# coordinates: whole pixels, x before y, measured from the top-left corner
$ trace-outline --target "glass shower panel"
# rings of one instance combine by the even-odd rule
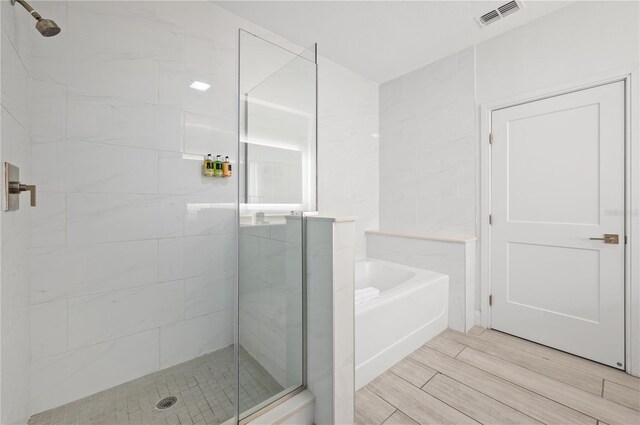
[[[316,210],[316,77],[315,46],[300,53],[294,53],[242,30],[240,34],[239,141],[239,294],[238,343],[239,365],[239,417],[244,418],[304,385],[304,337],[303,221],[302,212]]]

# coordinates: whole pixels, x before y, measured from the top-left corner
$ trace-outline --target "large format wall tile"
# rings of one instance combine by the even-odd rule
[[[28,258],[28,250],[30,239],[28,196],[23,196],[21,200],[22,208],[18,211],[0,213],[1,242],[0,293],[0,367],[2,371],[0,375],[1,399],[0,423],[6,424],[26,423],[29,415],[30,333]],[[20,167],[20,177],[25,181],[31,180],[31,150],[29,140],[31,117],[29,113],[29,102],[31,62],[30,58],[31,44],[32,18],[18,7],[12,7],[9,2],[1,2],[0,6],[1,28],[0,48],[2,68],[1,72],[0,139],[0,165],[4,160]]]
[[[392,163],[403,164],[406,158],[383,156],[379,148],[379,89],[377,85],[346,69],[320,58],[318,71],[319,75],[320,93],[318,97],[318,208],[321,215],[332,216],[349,216],[358,217],[356,224],[356,256],[363,257],[365,250],[364,230],[373,230],[379,228],[379,191],[378,184],[382,176],[382,169],[393,167]]]
[[[29,74],[22,59],[17,52],[7,34],[3,30],[2,35],[2,44],[3,46],[1,54],[2,68],[2,76],[3,84],[1,85],[2,105],[23,128],[29,129],[30,119],[28,102],[30,90],[30,81]]]
[[[159,281],[167,281],[198,276],[224,273],[235,268],[235,251],[232,247],[235,236],[231,233],[208,236],[200,236],[166,239],[160,239],[159,244]]]
[[[227,346],[233,343],[233,309],[227,309],[207,315],[175,323],[160,329],[160,367],[165,368],[200,356]]]
[[[185,319],[189,319],[217,312],[229,308],[229,300],[233,300],[233,290],[232,286],[228,284],[232,277],[233,272],[226,272],[189,278],[185,279],[184,310]]]
[[[172,282],[155,284],[118,291],[69,299],[68,304],[68,342],[70,350],[137,333],[146,330],[157,328],[182,320],[184,316],[184,282],[180,280]]]
[[[57,354],[64,353],[67,349],[67,342],[68,338],[67,327],[68,322],[67,313],[67,299],[59,301],[55,301],[42,304],[32,305],[30,310],[31,354],[31,359],[35,360]]]
[[[183,232],[183,198],[178,196],[139,195],[125,194],[85,194],[73,193],[67,195],[67,243],[92,243],[134,240],[181,236]]]
[[[89,95],[77,90],[69,90],[68,107],[67,135],[69,139],[87,142],[98,142],[130,147],[171,150],[180,151],[183,126],[182,111],[163,108],[156,105],[117,97]]]
[[[40,167],[34,169],[34,176],[41,181],[46,180],[46,175],[52,173],[59,182],[58,190],[70,193],[116,193],[139,194],[156,194],[158,190],[158,152],[154,150],[133,148],[97,143],[91,143],[70,140],[44,145],[36,145],[36,158]],[[40,156],[41,152],[46,152],[45,157]],[[44,171],[45,176],[41,176],[40,170]]]
[[[380,91],[380,230],[418,234],[451,235],[475,235],[475,188],[476,134],[474,75],[474,49],[470,47],[382,85]]]
[[[113,291],[158,282],[158,242],[154,240],[124,242],[79,245],[57,248],[42,248],[32,249],[31,284],[31,303],[36,304],[52,300],[69,298]]]
[[[39,80],[32,79],[31,84],[31,115],[38,118],[32,120],[31,127],[31,144],[46,143],[56,141],[61,141],[66,138],[67,124],[66,107],[67,109],[67,93],[66,86]]]
[[[126,337],[34,361],[31,365],[31,412],[37,413],[89,395],[158,370],[159,331],[155,329]]]

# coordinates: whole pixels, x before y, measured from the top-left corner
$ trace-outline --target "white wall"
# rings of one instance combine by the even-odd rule
[[[0,212],[0,231],[1,241],[0,264],[0,307],[1,311],[0,354],[1,367],[0,390],[0,423],[9,425],[26,423],[29,413],[29,287],[28,270],[29,220],[30,210],[28,194],[22,194],[20,211]],[[30,124],[29,101],[31,63],[30,59],[32,19],[21,7],[12,7],[9,2],[2,2],[0,6],[1,24],[1,53],[0,164],[5,161],[12,163],[20,168],[20,178],[23,183],[31,183],[31,151],[29,141]]]
[[[236,148],[236,97],[237,30],[241,27],[293,50],[299,48],[208,2],[101,2],[51,1],[35,3],[43,14],[56,20],[64,31],[55,38],[44,39],[26,22],[35,43],[32,55],[33,179],[39,189],[39,208],[32,210],[30,246],[31,362],[31,413],[35,413],[232,344],[235,233],[234,206],[237,180],[201,178],[199,156],[209,153],[234,156]],[[377,226],[377,139],[377,85],[324,59],[320,66],[320,176],[338,170],[321,182],[319,197],[323,210],[364,217],[363,226]],[[207,81],[212,87],[208,92],[197,92],[188,87],[193,80]]]
[[[386,83],[380,86],[380,229],[385,231],[429,235],[475,235],[475,104],[474,81],[474,48],[469,48]]]

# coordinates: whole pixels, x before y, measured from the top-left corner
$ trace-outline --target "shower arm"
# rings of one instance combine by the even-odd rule
[[[15,5],[16,2],[23,6],[36,20],[38,20],[42,19],[42,16],[35,10],[24,0],[10,0],[11,5]]]

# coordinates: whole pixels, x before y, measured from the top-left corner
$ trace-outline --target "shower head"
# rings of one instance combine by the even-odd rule
[[[48,19],[42,19],[42,18],[37,21],[36,25],[36,29],[45,37],[51,37],[56,35],[60,33],[61,31],[60,27],[52,20]]]
[[[24,0],[10,0],[11,5],[15,5],[16,2],[20,4],[37,20],[36,25],[36,29],[45,37],[51,37],[56,35],[60,33],[61,31],[60,27],[52,20],[48,19],[43,19],[40,14],[36,11]]]

